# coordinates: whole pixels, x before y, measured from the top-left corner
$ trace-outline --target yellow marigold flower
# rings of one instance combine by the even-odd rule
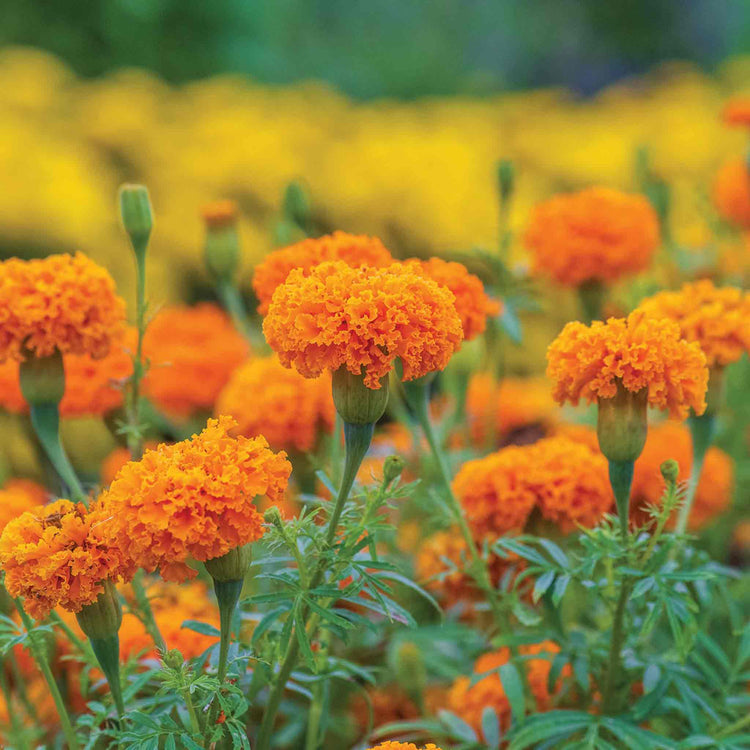
[[[449,708],[481,734],[481,720],[484,709],[488,706],[494,710],[504,730],[508,728],[510,716],[510,704],[503,687],[497,669],[510,661],[510,652],[508,648],[502,648],[498,651],[482,654],[474,665],[474,674],[478,675],[493,672],[472,685],[470,676],[460,677],[455,680],[449,695]],[[536,658],[527,658],[523,663],[526,670],[530,689],[535,699],[538,711],[550,710],[551,698],[547,684],[553,656],[561,650],[553,641],[545,641],[541,643],[520,647],[521,656],[534,657],[538,654],[550,654]],[[567,664],[561,674],[556,687],[558,687],[562,679],[570,674],[570,668]]]
[[[485,292],[483,283],[477,276],[469,272],[463,264],[456,262],[449,262],[434,256],[428,260],[410,259],[405,264],[432,279],[439,284],[448,288],[455,295],[455,306],[463,328],[464,340],[469,341],[484,332],[488,316],[495,316],[500,314],[502,307],[498,301],[490,298]]]
[[[102,416],[120,407],[124,399],[123,383],[132,373],[132,360],[130,352],[134,343],[135,330],[128,330],[124,340],[113,344],[109,352],[100,359],[95,359],[87,354],[81,355],[68,354],[63,357],[65,373],[65,391],[59,407],[61,417]],[[20,389],[19,364],[14,359],[0,363],[0,406],[12,413],[28,413],[29,407]]]
[[[535,272],[549,275],[556,281],[564,285],[577,286],[589,281],[612,282],[625,275],[639,272],[648,266],[658,245],[660,236],[658,216],[646,198],[603,187],[594,187],[580,192],[557,195],[535,207],[525,235],[525,242],[531,253]]]
[[[717,287],[708,279],[686,284],[678,291],[663,291],[643,301],[639,307],[647,316],[674,320],[680,327],[682,337],[690,341],[697,341],[706,356],[709,367],[727,365],[739,359],[743,353],[750,350],[750,294],[735,287]]]
[[[650,428],[643,452],[636,462],[631,493],[631,519],[640,525],[648,519],[645,505],[660,505],[665,486],[660,467],[666,459],[675,459],[679,466],[678,481],[688,480],[692,467],[692,443],[689,429],[682,424],[669,421]],[[728,509],[731,503],[734,480],[734,469],[732,459],[718,447],[710,447],[706,454],[703,467],[688,521],[689,530],[699,530]]]
[[[251,360],[237,369],[217,399],[214,411],[216,415],[224,414],[232,416],[238,424],[235,432],[249,437],[262,434],[273,448],[306,452],[313,449],[322,431],[331,432],[335,421],[335,410],[331,390],[331,379],[327,372],[319,378],[309,379],[283,366],[275,355]]]
[[[535,438],[544,433],[555,420],[557,408],[551,395],[549,382],[544,378],[526,378],[506,377],[498,382],[490,373],[476,373],[470,378],[466,399],[466,413],[471,439],[477,445],[483,445],[491,438],[499,444],[528,442],[526,435]]]
[[[19,478],[8,480],[0,490],[0,534],[8,523],[24,513],[46,503],[49,498],[49,494],[45,488],[31,480]]]
[[[462,466],[453,482],[453,489],[463,509],[474,536],[478,538],[494,537],[523,529],[536,501],[536,496],[532,488],[526,483],[525,478],[533,468],[530,454],[521,447],[509,446],[486,457],[469,461]]]
[[[12,258],[0,263],[0,361],[10,358],[22,359],[25,349],[38,357],[45,357],[58,350],[65,354],[87,354],[96,359],[105,357],[112,343],[123,333],[126,310],[124,300],[116,294],[114,281],[107,271],[82,254],[73,255],[63,254],[27,261]]]
[[[524,480],[535,493],[539,509],[543,517],[557,524],[563,533],[569,533],[579,526],[593,527],[601,520],[602,516],[612,508],[614,500],[608,477],[608,463],[599,451],[593,451],[587,446],[565,437],[550,437],[524,448],[530,456],[533,469]]]
[[[606,323],[594,321],[590,327],[578,322],[569,322],[549,347],[547,353],[547,375],[555,384],[553,396],[561,404],[568,401],[576,405],[582,397],[586,401],[613,398],[617,392],[617,380],[632,394],[648,387],[648,403],[654,407],[668,410],[675,417],[684,418],[691,406],[698,415],[706,408],[705,396],[708,378],[705,356],[696,342],[687,342],[681,339],[679,326],[674,321],[649,318],[640,311],[634,311],[625,319],[610,318]]]
[[[202,217],[207,227],[212,228],[220,228],[232,225],[236,223],[238,216],[238,207],[235,201],[229,200],[218,200],[204,206],[201,212]]]
[[[724,107],[721,115],[724,123],[730,126],[739,127],[750,127],[750,95],[736,96],[729,100]]]
[[[725,162],[720,168],[714,180],[712,192],[712,201],[718,213],[727,221],[744,229],[750,229],[750,172],[746,160],[741,157],[736,157]]]
[[[353,374],[365,373],[364,382],[370,389],[380,389],[380,381],[393,367],[393,360],[400,358],[403,366],[404,380],[411,380],[444,368],[462,340],[462,329],[451,292],[401,264],[395,263],[386,268],[351,268],[343,261],[320,264],[307,274],[303,269],[294,269],[274,294],[263,327],[267,340],[285,366],[294,366],[304,377],[315,377],[327,369],[334,371],[344,366]]]
[[[222,556],[231,550],[256,540],[263,535],[263,519],[253,502],[255,498],[266,496],[272,501],[283,496],[292,469],[284,453],[274,454],[263,437],[250,438],[229,436],[238,424],[229,417],[209,420],[205,430],[188,440],[146,451],[141,461],[131,461],[124,466],[101,496],[101,504],[114,519],[113,532],[120,545],[127,549],[138,565],[149,571],[158,569],[165,580],[179,581],[197,575],[186,563],[191,558],[203,562]]]
[[[255,293],[260,303],[257,311],[265,315],[268,311],[274,291],[285,282],[292,269],[299,269],[306,276],[312,268],[326,261],[341,261],[353,268],[368,267],[384,267],[393,263],[393,258],[378,238],[350,234],[338,231],[319,238],[305,240],[272,252],[255,269],[252,282]]]
[[[193,307],[177,306],[162,310],[149,325],[144,340],[144,355],[150,360],[151,366],[144,381],[144,391],[151,400],[168,414],[178,417],[186,417],[199,410],[211,411],[216,399],[236,368],[246,360],[250,353],[247,342],[233,326],[229,318],[217,305],[203,302]]]
[[[5,571],[5,584],[11,596],[24,596],[26,610],[37,619],[44,619],[56,605],[75,613],[94,602],[102,591],[103,582],[129,576],[132,572],[132,564],[122,549],[109,543],[106,531],[112,520],[101,505],[97,504],[89,511],[82,505],[63,499],[25,513],[7,524],[0,537],[0,563]]]
[[[429,743],[421,748],[413,743],[388,740],[368,749],[371,750],[442,750],[433,743]]]

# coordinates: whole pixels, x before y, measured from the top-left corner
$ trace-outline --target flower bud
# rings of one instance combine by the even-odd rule
[[[673,459],[668,459],[661,463],[660,470],[663,478],[667,484],[671,485],[676,483],[679,475],[679,465],[677,461]]]
[[[184,665],[184,658],[181,652],[176,649],[169,649],[164,655],[162,660],[167,667],[174,670],[179,669]]]
[[[280,512],[277,506],[269,506],[264,513],[264,519],[265,523],[280,528],[283,526],[283,520]]]
[[[345,423],[358,425],[373,424],[377,422],[383,414],[387,405],[389,392],[388,377],[384,376],[380,381],[380,389],[370,389],[365,385],[362,374],[354,375],[344,365],[333,372],[332,381],[333,400],[337,411]]]
[[[229,282],[233,280],[239,264],[240,256],[240,248],[237,227],[237,205],[232,201],[219,201],[206,207],[203,212],[203,217],[207,230],[204,248],[204,260],[209,273],[218,281]]]
[[[401,475],[405,466],[404,460],[400,457],[395,455],[391,455],[386,458],[383,467],[383,475],[384,485],[388,485]]]
[[[205,561],[206,569],[213,579],[220,582],[239,581],[243,580],[249,568],[252,558],[252,552],[250,543],[245,545],[237,547],[231,550],[222,556]]]
[[[84,606],[76,615],[78,623],[85,634],[91,639],[99,640],[106,639],[118,633],[122,619],[122,610],[118,595],[114,585],[111,581],[105,581],[103,590],[92,604]]]
[[[635,461],[640,455],[643,449],[647,434],[647,411],[648,387],[644,388],[634,393],[625,388],[620,379],[616,379],[617,391],[614,397],[606,399],[602,398],[598,399],[598,417],[597,432],[600,450],[608,460],[619,462]]]
[[[153,220],[150,200],[147,188],[141,185],[125,184],[120,187],[119,196],[121,217],[124,229],[130,237],[134,249],[137,255],[145,253],[146,248],[153,226]]]
[[[49,404],[59,404],[64,394],[65,388],[65,376],[63,360],[61,352],[57,349],[51,354],[44,357],[37,357],[28,351],[24,360],[20,363],[19,372],[20,385],[24,398],[30,405]]]

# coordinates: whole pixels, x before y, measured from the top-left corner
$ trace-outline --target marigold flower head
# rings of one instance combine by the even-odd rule
[[[608,463],[599,451],[593,451],[587,446],[565,437],[549,437],[522,449],[530,455],[533,469],[526,478],[526,482],[536,495],[538,507],[543,517],[557,524],[563,533],[569,533],[578,526],[593,527],[601,520],[602,516],[612,508],[614,500],[608,477]]]
[[[543,433],[555,420],[557,408],[551,395],[549,382],[544,378],[526,378],[506,377],[498,382],[491,374],[482,372],[472,375],[468,386],[466,400],[466,414],[472,441],[477,445],[484,445],[491,437],[501,444],[525,442],[522,435],[513,435],[529,428],[539,428]]]
[[[235,369],[246,360],[250,353],[247,342],[233,326],[229,318],[217,305],[203,302],[193,307],[177,306],[161,310],[149,326],[144,339],[144,354],[150,361],[151,366],[144,381],[144,392],[159,408],[176,417],[187,417],[198,410],[211,411],[216,399]]]
[[[68,418],[91,416],[102,416],[120,407],[124,401],[123,383],[132,373],[131,343],[134,344],[134,330],[128,330],[123,340],[113,344],[109,352],[100,359],[94,359],[87,354],[81,355],[68,354],[63,357],[65,373],[65,391],[59,406],[60,416]],[[29,407],[21,391],[19,377],[19,363],[13,359],[0,363],[0,406],[12,413],[28,413]]]
[[[444,368],[462,340],[461,323],[454,306],[454,296],[448,289],[396,262],[386,268],[351,268],[342,261],[319,264],[307,274],[301,268],[291,271],[285,283],[276,289],[263,326],[267,340],[285,366],[294,366],[304,377],[316,377],[326,369],[334,371],[344,366],[354,375],[365,373],[364,382],[369,388],[380,389],[380,381],[393,367],[393,361],[399,357],[403,366],[404,380],[411,380]]]
[[[196,576],[186,563],[189,558],[204,562],[224,555],[231,550],[256,540],[263,535],[263,519],[253,502],[256,497],[266,496],[272,501],[283,496],[291,469],[285,453],[273,454],[262,436],[250,438],[230,436],[238,423],[226,416],[209,420],[205,429],[190,439],[145,452],[141,460],[127,463],[101,495],[101,504],[114,519],[113,531],[119,545],[127,549],[138,565],[149,571],[159,569],[163,579],[177,581]]]
[[[510,446],[485,457],[469,461],[462,466],[453,482],[453,489],[463,509],[474,536],[478,538],[493,537],[519,531],[523,528],[536,502],[536,494],[524,479],[533,468],[530,454],[521,447]]]
[[[238,216],[238,207],[235,201],[229,200],[218,200],[204,206],[201,212],[204,222],[208,228],[221,228],[235,224]]]
[[[741,157],[736,157],[725,162],[720,168],[714,180],[712,192],[712,201],[718,213],[728,222],[744,229],[750,229],[750,170],[745,159]]]
[[[455,680],[449,695],[449,703],[451,710],[464,720],[478,732],[482,732],[482,715],[486,707],[493,708],[504,730],[508,727],[510,716],[510,704],[497,671],[502,666],[510,661],[510,652],[508,648],[502,648],[497,651],[486,653],[479,657],[474,666],[474,674],[478,675],[492,672],[471,686],[471,677],[460,677]],[[521,646],[520,650],[521,656],[528,657],[522,662],[526,671],[530,689],[536,701],[538,711],[550,710],[551,698],[548,686],[548,678],[551,667],[551,658],[561,650],[553,641],[545,641],[538,644]],[[567,664],[562,671],[558,683],[570,674],[570,668]]]
[[[578,322],[569,322],[549,347],[547,353],[547,375],[555,384],[553,396],[561,404],[568,400],[575,405],[582,397],[587,401],[613,398],[617,392],[617,380],[632,394],[648,387],[648,403],[654,407],[667,410],[675,417],[684,418],[691,406],[698,415],[706,408],[705,396],[708,378],[705,356],[696,342],[687,342],[681,339],[679,326],[674,321],[650,318],[637,309],[625,319],[610,318],[606,323],[594,321],[590,327]]]
[[[679,291],[663,291],[643,301],[638,308],[648,316],[673,320],[679,325],[682,337],[690,341],[697,341],[706,356],[709,367],[727,365],[739,359],[743,353],[750,350],[750,294],[736,287],[717,287],[708,279],[683,285]]]
[[[679,467],[678,481],[687,481],[692,469],[692,442],[689,429],[684,424],[668,421],[650,428],[643,452],[636,462],[631,492],[630,513],[632,521],[642,525],[648,518],[646,506],[660,506],[665,486],[660,469],[662,463],[668,459],[677,460]],[[688,521],[689,528],[694,531],[702,528],[728,509],[731,503],[734,480],[734,469],[732,459],[718,447],[710,447],[707,452]]]
[[[7,524],[0,537],[0,562],[6,574],[5,584],[11,596],[24,596],[26,610],[37,619],[44,619],[55,606],[60,606],[72,612],[78,612],[86,605],[93,603],[102,591],[104,582],[132,575],[132,564],[122,549],[110,543],[106,531],[112,520],[98,503],[89,511],[82,505],[63,499],[25,513]]]
[[[750,95],[735,96],[727,102],[722,111],[722,119],[725,124],[735,127],[743,127],[750,128]]]
[[[272,448],[307,452],[313,449],[321,432],[332,432],[335,419],[335,409],[332,396],[330,375],[326,373],[315,379],[309,379],[283,366],[275,355],[251,360],[235,371],[217,399],[214,411],[216,415],[223,414],[232,416],[237,422],[236,434],[248,436],[264,435]]]
[[[577,286],[589,281],[612,282],[624,275],[639,272],[648,266],[659,242],[660,232],[657,214],[644,196],[628,194],[604,187],[594,187],[580,192],[558,195],[536,206],[525,234],[525,242],[532,254],[533,267],[536,272],[547,274],[560,284]]]
[[[49,495],[45,488],[31,480],[18,478],[7,481],[0,491],[0,533],[10,521],[16,518],[26,511],[33,510],[47,502]]]
[[[104,357],[112,345],[123,333],[126,309],[124,300],[117,295],[113,279],[108,272],[81,253],[73,255],[61,254],[27,261],[12,258],[0,263],[0,361],[10,358],[22,360],[25,350],[38,357],[50,356],[56,349],[65,354],[87,354],[96,359]]]
[[[350,234],[338,231],[320,238],[306,239],[287,247],[271,252],[255,270],[252,282],[255,293],[260,303],[258,309],[259,313],[265,315],[268,311],[273,294],[278,287],[285,282],[292,269],[299,269],[303,275],[307,275],[312,268],[326,261],[341,261],[353,268],[368,267],[384,267],[393,263],[393,257],[378,238]]]
[[[488,316],[495,316],[500,314],[502,307],[498,301],[492,299],[486,294],[482,281],[475,275],[469,272],[463,264],[456,262],[449,262],[437,257],[426,260],[410,259],[405,264],[450,290],[455,295],[455,306],[463,328],[464,340],[469,341],[484,332]]]

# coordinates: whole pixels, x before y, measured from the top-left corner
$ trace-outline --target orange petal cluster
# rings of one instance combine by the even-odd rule
[[[0,361],[10,358],[22,359],[26,350],[39,357],[49,356],[57,349],[64,354],[87,354],[96,359],[104,357],[112,345],[123,333],[126,311],[125,301],[117,295],[113,279],[106,270],[81,253],[73,255],[61,254],[28,261],[12,258],[0,263]]]
[[[660,506],[665,486],[660,467],[666,459],[675,459],[679,465],[678,481],[688,480],[692,467],[692,443],[689,430],[684,424],[669,421],[650,427],[643,452],[636,462],[631,493],[631,519],[640,525],[649,519],[644,506],[651,505]],[[707,451],[688,523],[690,530],[699,530],[728,509],[731,503],[734,480],[734,468],[732,460],[725,452],[715,446]]]
[[[377,238],[337,231],[332,234],[317,238],[304,240],[287,247],[272,252],[255,269],[252,282],[255,293],[260,303],[258,309],[259,313],[266,315],[275,289],[285,282],[292,269],[300,269],[305,276],[314,267],[326,261],[341,261],[353,268],[369,266],[374,267],[386,267],[394,261],[392,255]]]
[[[712,189],[712,201],[716,210],[726,221],[743,229],[750,229],[750,170],[745,159],[741,157],[737,157],[728,160],[720,168],[715,177]]]
[[[334,371],[343,366],[356,375],[365,372],[364,383],[372,389],[380,389],[380,379],[393,369],[393,361],[399,357],[403,365],[404,380],[411,380],[444,368],[462,340],[461,323],[454,305],[454,295],[447,289],[398,262],[386,268],[352,268],[343,262],[322,263],[307,273],[302,268],[291,271],[285,283],[276,289],[263,326],[266,339],[286,367],[294,366],[304,377],[316,377],[326,369]]]
[[[729,100],[724,107],[721,115],[724,123],[730,126],[750,128],[750,95],[744,95],[735,97]]]
[[[27,511],[33,510],[47,502],[49,495],[45,488],[31,480],[18,478],[7,481],[0,491],[0,534],[8,523]]]
[[[659,243],[660,234],[658,217],[646,198],[603,187],[595,187],[575,193],[557,195],[535,207],[525,235],[525,243],[531,252],[534,271],[550,276],[562,285],[577,286],[589,281],[612,282],[625,275],[642,271],[648,266]]]
[[[395,741],[389,740],[391,741],[385,741],[369,749],[370,750],[442,750],[433,743],[429,743],[421,748],[410,742],[404,743],[406,742]]]
[[[497,651],[484,654],[474,664],[474,674],[479,675],[492,672],[471,686],[471,677],[463,676],[455,680],[449,695],[449,708],[482,735],[482,713],[486,707],[493,708],[504,730],[508,727],[510,718],[510,704],[497,671],[500,667],[509,662],[511,657],[509,649],[504,647]],[[551,697],[548,687],[548,679],[551,666],[551,660],[560,650],[559,646],[550,640],[539,643],[520,647],[521,656],[526,657],[523,663],[527,676],[530,690],[535,699],[538,711],[542,712],[551,709]],[[570,675],[570,668],[567,664],[562,671],[556,687],[558,689],[562,679]]]
[[[258,497],[266,496],[272,501],[283,496],[292,469],[284,453],[274,454],[263,437],[250,438],[230,436],[238,424],[228,416],[209,420],[205,429],[191,439],[145,452],[141,461],[127,462],[101,496],[101,503],[114,520],[113,531],[118,544],[127,549],[139,566],[149,571],[158,569],[165,580],[179,581],[196,575],[186,564],[189,558],[204,561],[222,556],[233,549],[256,540],[263,535],[263,520],[253,501]]]
[[[499,382],[489,373],[483,372],[471,375],[466,396],[466,414],[471,438],[475,445],[483,446],[489,442],[503,444],[507,442],[517,443],[512,434],[528,428],[539,428],[543,431],[555,421],[557,408],[551,394],[549,382],[543,378],[528,378],[506,377]]]
[[[238,207],[235,201],[229,200],[218,200],[204,206],[201,213],[204,222],[208,228],[217,229],[233,225],[236,223],[238,216]]]
[[[590,326],[570,321],[547,349],[547,377],[555,383],[553,396],[561,404],[568,401],[576,405],[582,397],[587,402],[615,397],[618,378],[627,390],[635,392],[648,387],[648,402],[651,406],[665,410],[677,418],[685,418],[691,406],[698,415],[706,409],[705,396],[708,378],[706,359],[698,343],[682,341],[679,326],[673,321],[648,317],[637,309],[625,319],[610,318],[606,323],[595,321]]]
[[[120,407],[124,399],[123,383],[132,373],[132,360],[131,356],[135,343],[135,331],[129,328],[123,340],[114,344],[108,353],[100,359],[95,359],[86,354],[80,355],[69,354],[64,356],[65,380],[65,392],[59,407],[61,417],[102,416]],[[19,379],[19,364],[14,359],[0,363],[0,406],[11,413],[28,413],[28,406],[22,394]]]
[[[486,328],[487,317],[499,315],[502,309],[500,302],[492,299],[486,294],[482,281],[475,275],[469,272],[463,264],[456,262],[449,262],[437,257],[426,260],[412,259],[405,262],[407,266],[416,270],[439,284],[448,288],[455,295],[455,306],[463,328],[464,340],[469,341],[483,333]]]
[[[150,368],[144,381],[144,392],[157,406],[173,417],[184,418],[200,410],[211,412],[216,399],[236,368],[248,358],[250,352],[247,342],[233,326],[230,319],[217,305],[203,302],[193,307],[177,306],[162,310],[149,325],[144,340],[144,355],[150,362]]]
[[[111,544],[107,531],[113,522],[106,509],[97,503],[89,512],[83,505],[62,499],[25,513],[7,524],[0,537],[0,563],[5,571],[5,584],[11,596],[24,596],[26,610],[37,619],[44,619],[54,607],[58,606],[77,613],[83,606],[93,603],[102,590],[104,581],[130,577],[134,569],[123,547]]]
[[[678,291],[663,291],[643,301],[639,307],[647,316],[672,320],[679,325],[682,337],[690,341],[697,341],[705,355],[709,366],[724,366],[738,360],[744,352],[750,351],[750,294],[736,287],[717,287],[708,279],[686,284]]]
[[[229,415],[237,421],[236,433],[248,436],[264,435],[273,449],[282,449],[308,452],[314,448],[321,432],[332,432],[335,419],[335,409],[332,396],[330,375],[326,373],[319,378],[309,379],[282,365],[275,355],[251,360],[235,371],[217,399],[214,411],[216,415],[224,414]]]

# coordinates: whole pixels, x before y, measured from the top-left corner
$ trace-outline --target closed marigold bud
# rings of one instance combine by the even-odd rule
[[[110,637],[118,632],[122,621],[122,609],[117,592],[111,581],[104,581],[103,590],[92,604],[84,605],[76,615],[78,623],[85,634],[91,639],[102,639]]]
[[[679,465],[677,461],[673,459],[668,459],[662,463],[660,467],[661,474],[667,484],[672,484],[676,483],[679,475]]]
[[[136,254],[144,252],[153,227],[153,220],[150,200],[147,188],[143,185],[125,184],[120,187],[119,198],[121,218],[123,226],[130,237]]]
[[[332,382],[333,399],[338,413],[346,423],[362,425],[376,423],[384,413],[388,401],[389,389],[387,376],[382,377],[379,382],[381,386],[376,390],[366,386],[362,375],[353,375],[344,365],[333,373]]]

